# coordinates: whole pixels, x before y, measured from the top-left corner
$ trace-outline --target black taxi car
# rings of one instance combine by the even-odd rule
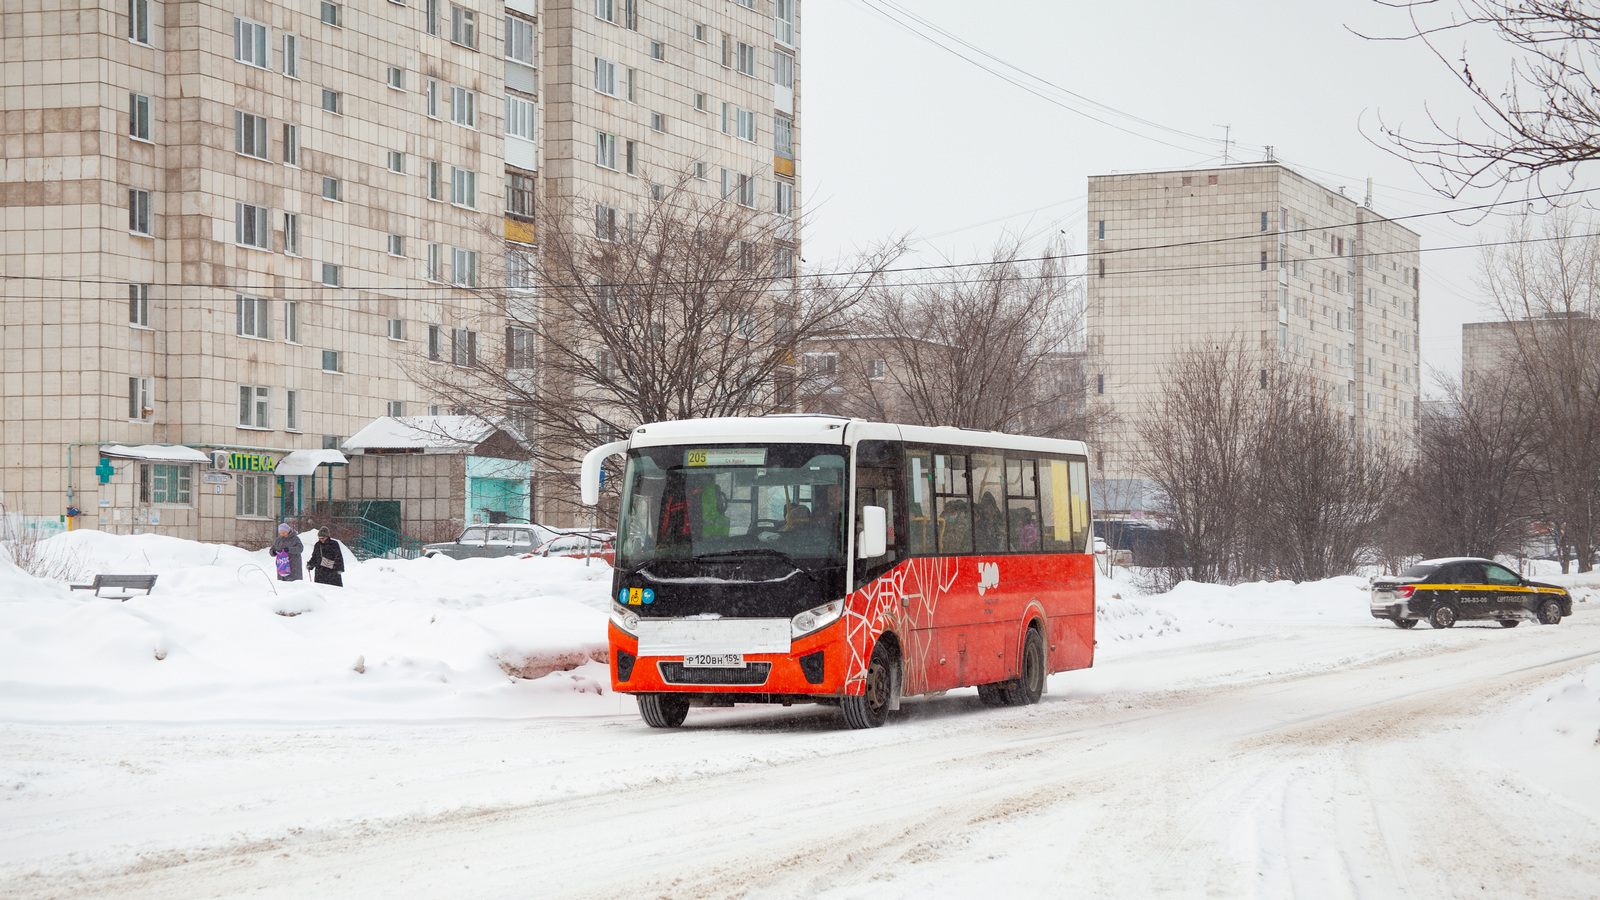
[[[1410,628],[1423,618],[1434,628],[1450,628],[1459,620],[1497,620],[1502,627],[1515,627],[1521,620],[1532,619],[1554,626],[1565,616],[1573,615],[1571,594],[1559,586],[1531,581],[1490,560],[1478,558],[1453,558],[1422,561],[1399,575],[1375,578],[1371,586],[1371,613],[1375,618],[1392,620],[1400,628]]]

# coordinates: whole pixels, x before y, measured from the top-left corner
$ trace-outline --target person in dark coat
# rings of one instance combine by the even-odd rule
[[[281,523],[278,528],[278,536],[271,545],[270,551],[276,560],[280,556],[287,556],[287,565],[279,564],[277,567],[279,581],[297,581],[303,579],[302,564],[303,544],[299,536],[295,534],[288,523]]]
[[[312,571],[315,583],[337,586],[342,586],[342,573],[345,568],[343,552],[337,540],[331,538],[328,528],[324,526],[318,529],[318,540],[313,546],[307,564],[307,569]]]

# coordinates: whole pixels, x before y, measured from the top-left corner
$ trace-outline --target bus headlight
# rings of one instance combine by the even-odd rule
[[[636,636],[639,624],[639,617],[636,612],[627,609],[619,604],[613,603],[610,616],[612,623],[624,632],[632,636]]]
[[[833,623],[843,614],[844,602],[840,599],[795,615],[791,621],[791,640],[814,632]]]

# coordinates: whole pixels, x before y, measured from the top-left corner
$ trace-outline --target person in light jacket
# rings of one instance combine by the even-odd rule
[[[342,573],[345,567],[343,552],[337,540],[331,538],[328,527],[324,526],[318,529],[318,541],[313,545],[306,569],[313,571],[313,578],[316,583],[337,586],[342,586]]]
[[[295,534],[288,523],[281,523],[278,527],[278,536],[271,545],[270,552],[278,563],[277,568],[279,581],[297,581],[303,579],[302,564],[303,544],[299,536]],[[280,557],[287,557],[286,562],[277,560]]]

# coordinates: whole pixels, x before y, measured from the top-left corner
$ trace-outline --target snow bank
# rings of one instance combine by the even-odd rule
[[[1478,734],[1477,748],[1546,790],[1581,808],[1589,816],[1600,820],[1600,779],[1594,776],[1600,769],[1600,665],[1544,687],[1483,727]]]
[[[159,575],[154,592],[122,602],[33,578],[8,565],[0,565],[0,719],[388,718],[573,714],[595,706],[615,712],[603,665],[610,568],[571,559],[403,560],[349,561],[343,588],[275,580],[269,553],[153,535],[119,536],[84,530],[51,538],[97,573]]]

